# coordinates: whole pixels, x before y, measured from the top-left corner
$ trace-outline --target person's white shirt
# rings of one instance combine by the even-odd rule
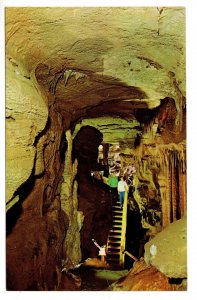
[[[106,248],[107,247],[104,246],[100,247],[99,252],[99,256],[103,255],[106,256]]]
[[[126,182],[122,180],[118,182],[118,192],[123,192],[128,190],[128,186]]]

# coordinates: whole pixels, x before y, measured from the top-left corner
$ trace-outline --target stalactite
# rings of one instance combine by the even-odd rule
[[[170,154],[171,166],[171,186],[172,184],[171,193],[171,217],[171,222],[175,221],[176,219],[176,208],[177,210],[176,200],[177,196],[176,195],[177,191],[176,176],[175,170],[176,160],[176,152],[172,151]]]
[[[186,213],[187,208],[186,201],[186,176],[185,174],[181,172],[179,176],[179,187],[180,203],[180,211],[181,217],[185,215]]]
[[[169,224],[170,216],[170,188],[169,190],[170,184],[170,178],[169,159],[168,152],[166,148],[160,147],[159,149],[160,155],[159,153],[160,169],[159,181],[162,203],[162,227],[164,228]]]
[[[187,210],[186,203],[186,152],[184,147],[180,153],[179,151],[179,158],[180,162],[178,166],[179,182],[179,188],[180,206],[180,217],[184,216],[186,213],[186,208]]]

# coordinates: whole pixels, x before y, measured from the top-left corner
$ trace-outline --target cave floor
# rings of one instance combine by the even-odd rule
[[[75,273],[76,275],[80,276],[82,281],[81,288],[82,291],[103,291],[107,289],[111,284],[127,274],[128,274],[128,270],[111,270],[101,269],[83,268],[79,268]]]

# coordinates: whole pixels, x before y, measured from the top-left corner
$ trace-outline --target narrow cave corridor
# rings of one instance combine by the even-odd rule
[[[79,291],[83,290],[138,291],[187,290],[187,243],[186,226],[187,222],[186,183],[186,101],[185,78],[185,10],[180,7],[164,7],[161,11],[154,7],[56,8],[18,7],[6,9],[6,267],[7,291]],[[117,187],[122,176],[128,187],[124,195],[123,207],[121,207]],[[105,245],[106,257],[99,256],[99,251],[93,240],[101,246]],[[110,185],[110,178],[115,173],[117,186]]]

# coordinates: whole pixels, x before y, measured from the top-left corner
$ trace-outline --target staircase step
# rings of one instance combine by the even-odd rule
[[[120,247],[114,248],[110,247],[108,248],[107,249],[107,255],[109,251],[109,253],[113,253],[111,252],[115,253],[120,253],[121,249],[120,251]]]
[[[112,229],[111,228],[110,233],[120,233],[121,235],[122,230]]]
[[[113,213],[123,213],[123,210],[121,209],[115,209],[114,208]]]
[[[116,230],[119,230],[119,228],[122,232],[122,225],[120,225],[114,226],[113,224],[112,228]]]
[[[121,249],[120,251],[120,248],[115,249],[113,248],[108,248],[107,251],[107,255],[110,254],[116,253],[120,253]]]
[[[114,237],[109,237],[109,244],[116,242],[116,244],[120,245],[121,243],[121,239],[119,236],[118,238],[113,236]]]
[[[120,247],[118,248],[114,248],[116,249],[109,247],[111,248],[107,248],[107,254],[109,250],[109,252],[111,252],[115,251],[115,253],[118,252],[120,252]]]
[[[109,234],[109,240],[115,241],[113,240],[115,239],[116,241],[117,237],[119,240],[121,235],[116,235],[118,234],[115,235],[111,234],[113,235]]]
[[[122,220],[113,220],[113,223],[116,223],[113,225],[119,225],[117,224],[122,225]]]
[[[110,230],[109,235],[110,236],[117,236],[115,235],[120,236],[121,236],[121,231],[114,231]]]
[[[121,235],[111,235],[110,233],[109,237],[112,238],[121,239]]]
[[[106,248],[110,249],[108,248],[113,249],[120,249],[121,247],[117,245],[116,246],[112,245],[108,245],[108,247]]]
[[[114,253],[115,251],[115,253],[120,252],[120,247],[114,248],[110,247],[108,248],[107,249],[107,254],[109,250],[109,252],[112,252]]]
[[[121,244],[120,243],[119,241],[109,240],[108,245],[111,246],[117,247]]]
[[[116,221],[117,220],[122,221],[123,217],[121,214],[114,214],[113,217]]]
[[[110,248],[115,247],[116,247],[120,248],[121,246],[120,242],[116,243],[116,244],[115,246],[113,242],[109,242],[108,247],[112,247]]]
[[[109,245],[108,244],[107,249],[120,249],[121,248],[121,244],[120,243],[114,246],[115,245]]]
[[[119,245],[108,245],[107,248],[110,249],[120,249],[121,247],[120,242]]]

